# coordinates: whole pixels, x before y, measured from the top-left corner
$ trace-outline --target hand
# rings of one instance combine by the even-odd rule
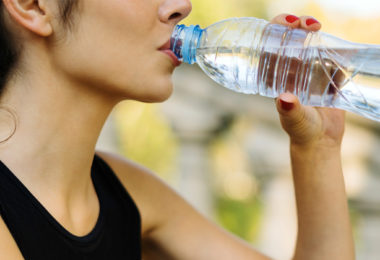
[[[282,125],[285,131],[289,134],[292,146],[307,148],[316,146],[329,148],[330,147],[340,147],[344,131],[344,111],[331,108],[317,108],[306,106],[300,104],[297,97],[289,93],[283,93],[276,99],[276,103]],[[309,16],[296,17],[296,16],[286,14],[282,14],[273,18],[271,22],[288,26],[294,28],[300,28],[313,31],[317,31],[321,28],[321,24],[316,20]]]

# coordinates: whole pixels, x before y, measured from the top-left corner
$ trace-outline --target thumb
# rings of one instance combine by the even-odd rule
[[[302,106],[299,101],[297,97],[289,93],[283,93],[277,98],[276,103],[277,109],[279,113],[282,126],[292,139],[296,140],[301,142],[312,137],[313,133],[315,129],[314,128],[317,118],[315,114],[316,112],[307,107]]]

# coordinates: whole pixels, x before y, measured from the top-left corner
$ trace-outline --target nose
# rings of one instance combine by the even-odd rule
[[[189,0],[164,0],[159,9],[159,17],[162,22],[167,23],[177,24],[180,21],[189,15],[192,9],[191,1]]]

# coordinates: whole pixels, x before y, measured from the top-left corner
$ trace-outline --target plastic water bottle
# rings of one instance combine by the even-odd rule
[[[197,63],[207,75],[220,84],[232,90],[248,94],[258,94],[263,96],[275,98],[284,92],[290,92],[298,96],[302,104],[314,106],[338,108],[353,112],[380,122],[380,45],[359,44],[346,41],[322,32],[312,32],[301,29],[292,29],[284,25],[271,24],[264,20],[253,18],[232,18],[214,24],[205,29],[195,26],[178,25],[174,30],[171,40],[171,49],[180,60],[190,64]]]

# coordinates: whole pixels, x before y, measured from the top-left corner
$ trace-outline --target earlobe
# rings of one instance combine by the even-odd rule
[[[13,20],[23,27],[36,34],[43,37],[46,37],[52,34],[53,30],[50,21],[50,17],[46,9],[45,0],[3,0],[5,6]]]

